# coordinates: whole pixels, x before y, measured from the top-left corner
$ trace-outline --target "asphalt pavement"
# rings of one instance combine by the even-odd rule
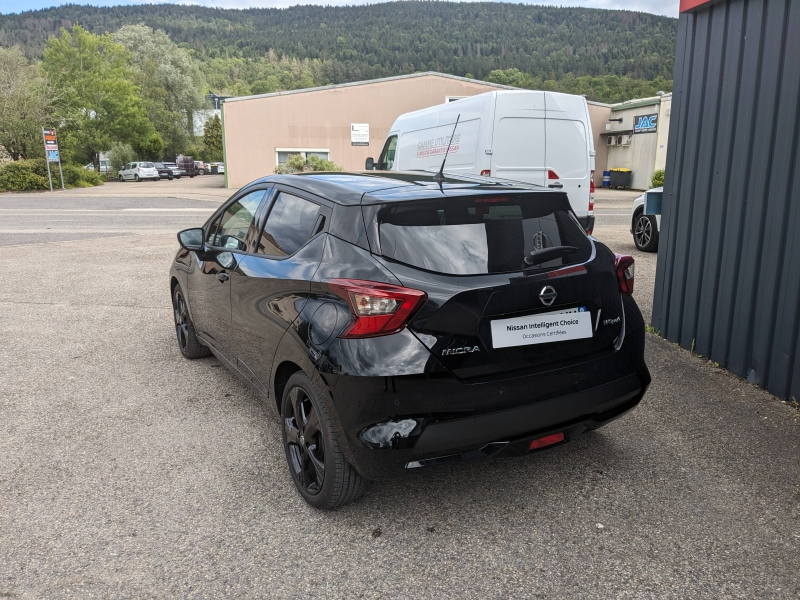
[[[214,358],[187,362],[176,349],[167,277],[178,229],[200,224],[229,192],[209,178],[204,181],[151,183],[139,193],[131,184],[109,184],[90,193],[0,194],[0,511],[0,597],[25,598],[637,598],[797,598],[800,594],[800,444],[798,412],[785,403],[666,341],[648,334],[646,356],[654,380],[642,404],[629,415],[572,443],[522,458],[467,463],[426,471],[401,480],[372,483],[359,501],[327,514],[308,507],[294,491],[281,446],[280,429],[268,409]],[[656,256],[635,252],[627,228],[631,197],[600,197],[595,235],[619,252],[633,253],[637,260],[636,296],[648,316]]]

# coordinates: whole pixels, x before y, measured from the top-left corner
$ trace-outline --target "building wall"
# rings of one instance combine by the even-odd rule
[[[652,323],[665,337],[712,360],[778,396],[800,398],[800,235],[800,5],[796,0],[722,0],[679,16],[672,109]],[[686,2],[682,8],[691,10],[698,2]]]
[[[670,94],[662,98],[659,110],[658,127],[656,148],[654,166],[654,170],[658,170],[665,169],[668,145],[669,123],[670,125],[672,98]]]
[[[659,113],[660,102],[656,100],[651,104],[624,109],[617,107],[613,110],[612,118],[622,118],[622,123],[612,123],[611,134],[617,132],[631,135],[631,143],[627,146],[614,146],[608,147],[608,168],[628,168],[632,170],[631,189],[645,190],[651,187],[651,180],[655,163],[659,135],[664,129],[661,123],[658,123],[656,133],[646,133],[632,134],[634,126],[640,116],[644,116]],[[607,143],[604,135],[603,143]]]
[[[273,94],[225,101],[223,105],[227,186],[239,187],[257,178],[271,174],[276,166],[276,148],[330,150],[330,159],[347,170],[363,170],[367,156],[377,159],[390,127],[399,115],[446,102],[447,96],[471,96],[507,87],[460,78],[426,74],[418,76],[377,80],[373,83],[339,86],[301,92]],[[350,123],[368,123],[370,127],[369,146],[351,146]]]

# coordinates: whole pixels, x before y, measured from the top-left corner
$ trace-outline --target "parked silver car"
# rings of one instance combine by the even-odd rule
[[[158,171],[152,162],[131,162],[124,166],[119,172],[119,180],[123,181],[134,180],[132,181],[153,180],[159,180],[160,178]]]

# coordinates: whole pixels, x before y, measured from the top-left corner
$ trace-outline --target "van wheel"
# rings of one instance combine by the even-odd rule
[[[634,241],[638,250],[645,252],[655,252],[658,247],[659,234],[655,217],[643,214],[643,209],[639,209],[634,217],[633,232]]]
[[[364,489],[364,480],[345,459],[320,394],[315,385],[304,372],[299,371],[290,378],[285,387],[282,401],[281,416],[284,446],[288,465],[296,489],[309,505],[322,509],[331,509],[355,500]]]

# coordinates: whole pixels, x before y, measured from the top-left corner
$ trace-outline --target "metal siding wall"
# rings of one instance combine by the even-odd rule
[[[800,184],[800,110],[800,3],[792,0],[729,0],[680,17],[660,248],[653,311],[653,324],[664,336],[713,360],[782,397],[800,396],[800,357],[797,352],[800,322]]]

